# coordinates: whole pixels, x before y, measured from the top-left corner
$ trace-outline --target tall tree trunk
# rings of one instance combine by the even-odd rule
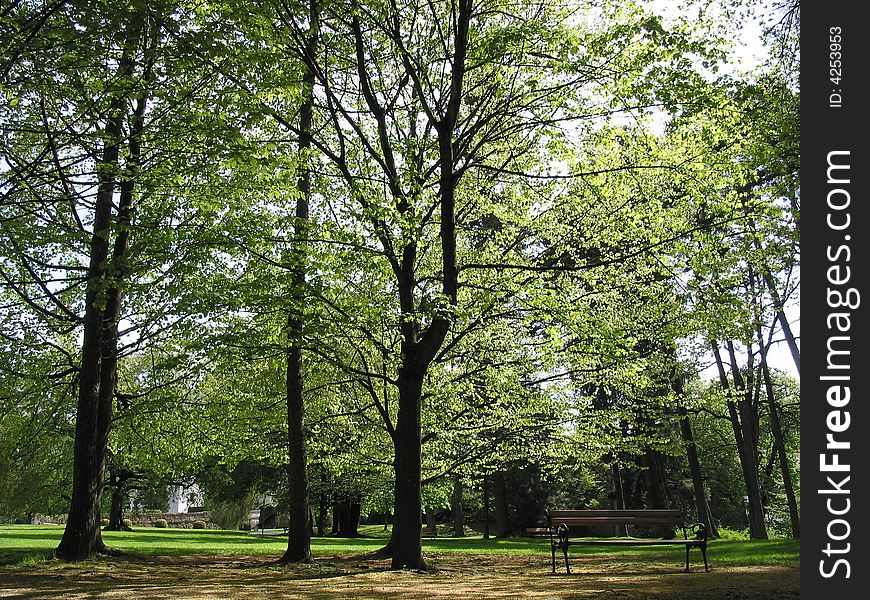
[[[774,279],[770,273],[765,269],[763,273],[763,278],[774,303],[777,318],[791,354],[797,372],[800,373],[800,352],[795,337],[788,320],[784,312],[783,302],[776,288]]]
[[[340,527],[341,511],[341,507],[340,502],[333,502],[332,518],[332,522],[331,526],[330,535],[337,535],[339,531]]]
[[[671,384],[672,388],[681,403],[678,410],[681,437],[685,445],[688,464],[692,481],[696,510],[698,520],[704,524],[710,537],[718,537],[718,533],[711,515],[705,489],[702,470],[687,410],[682,404],[682,400],[684,393],[683,378],[676,374],[672,377]]]
[[[411,569],[426,570],[426,564],[423,558],[421,534],[422,524],[422,500],[421,481],[422,475],[421,420],[421,401],[423,378],[423,373],[406,362],[401,368],[399,382],[399,404],[394,435],[395,450],[393,463],[395,479],[394,496],[394,525],[391,539],[392,561],[392,569]],[[406,354],[406,361],[410,357]]]
[[[776,317],[779,323],[793,360],[795,366],[798,373],[800,372],[800,352],[793,332],[784,311],[784,302],[777,288],[776,281],[768,266],[763,263],[760,266],[764,283],[773,301]],[[763,254],[765,250],[760,237],[756,231],[755,222],[751,215],[751,210],[747,209],[748,223],[750,227],[754,246]],[[796,229],[799,231],[800,226],[799,221],[795,221]]]
[[[107,438],[111,425],[111,403],[103,405],[105,394],[101,394],[102,339],[104,320],[105,268],[109,255],[109,238],[115,180],[114,174],[118,166],[122,116],[122,104],[120,99],[113,108],[105,133],[106,144],[97,170],[100,175],[100,182],[95,201],[93,233],[90,244],[90,256],[85,304],[84,326],[76,417],[73,468],[73,485],[70,508],[64,533],[55,554],[59,558],[72,561],[88,559],[93,553],[106,551],[100,533],[100,508],[107,447],[100,441]]]
[[[326,536],[326,519],[328,508],[327,496],[325,492],[325,485],[322,485],[318,497],[317,535],[321,537]],[[321,485],[326,483],[325,470],[321,469]]]
[[[425,511],[426,523],[427,528],[431,531],[431,537],[438,537],[437,522],[437,514],[436,510],[431,508]]]
[[[398,375],[398,407],[395,426],[391,432],[394,449],[394,526],[388,550],[392,552],[392,568],[426,569],[422,554],[421,531],[422,526],[421,459],[421,410],[423,381],[450,328],[451,316],[436,314],[425,330],[419,323],[420,310],[415,298],[419,291],[417,277],[418,242],[405,236],[397,244],[385,234],[381,234],[381,243],[396,278],[401,317],[399,326],[402,338],[401,359]],[[439,186],[438,191],[441,292],[451,307],[457,307],[458,276],[456,234],[456,188],[460,175],[455,170],[454,139],[462,103],[472,5],[471,0],[459,0],[452,15],[452,54],[450,62],[449,86],[441,114],[428,113],[429,124],[437,134]],[[382,169],[398,215],[404,219],[415,207],[399,178],[387,120],[388,112],[370,85],[372,78],[368,67],[366,42],[358,13],[350,18],[360,95],[367,106],[377,132],[377,144],[383,156]],[[408,79],[419,81],[419,66],[403,54],[399,59]],[[390,32],[398,48],[404,44],[399,25],[399,15],[395,15]],[[353,178],[345,167],[346,178],[354,185]],[[375,220],[378,231],[383,231],[383,224]]]
[[[107,525],[106,530],[119,531],[123,530],[123,503],[125,495],[121,484],[117,484],[112,487],[111,501],[108,527]]]
[[[666,494],[664,489],[663,474],[660,463],[660,454],[648,448],[641,460],[644,465],[644,480],[646,484],[647,496],[647,508],[658,509],[665,509],[669,508]],[[664,525],[658,525],[650,527],[656,536],[663,536],[668,534],[668,526]]]
[[[749,531],[751,539],[767,539],[756,461],[754,457],[754,453],[749,446],[750,441],[747,437],[748,425],[742,424],[735,402],[730,396],[730,387],[719,349],[717,344],[713,341],[712,346],[721,384],[729,398],[727,402],[730,420],[736,443],[747,496],[748,506]],[[739,367],[732,362],[732,375],[736,373],[738,378],[735,382],[735,392],[741,395],[752,392],[744,389],[742,385],[742,379],[739,375]]]
[[[483,532],[483,539],[490,539],[490,522],[491,518],[490,503],[490,487],[489,482],[490,480],[488,476],[484,476],[482,484],[483,508],[484,515]]]
[[[465,533],[464,529],[465,525],[465,516],[463,502],[463,491],[464,487],[459,477],[456,477],[454,483],[452,508],[453,510],[453,524],[454,536],[459,537],[464,537]]]
[[[287,380],[286,385],[290,490],[289,505],[288,546],[280,561],[286,563],[311,561],[311,533],[308,472],[305,427],[304,387],[302,367],[303,358],[302,354],[306,273],[308,221],[311,192],[311,172],[309,152],[311,148],[315,74],[308,68],[303,77],[304,98],[300,108],[299,141],[299,155],[302,166],[298,184],[299,191],[296,204],[293,247],[291,255],[293,273],[292,280],[292,307],[288,316]],[[317,0],[311,0],[309,4],[309,34],[306,44],[306,52],[309,57],[314,56],[317,50],[319,33],[319,16]]]
[[[703,475],[690,421],[684,407],[679,408],[681,437],[686,446],[687,460],[692,481],[697,516],[699,521],[704,524],[710,537],[718,537],[718,533],[713,520],[706,497],[706,492],[703,481]]]
[[[509,536],[511,532],[507,498],[505,473],[501,472],[496,472],[493,477],[493,493],[495,514],[496,532],[496,537],[501,539]]]
[[[660,458],[659,454],[653,450],[649,449],[645,452],[642,461],[645,467],[644,474],[647,487],[648,508],[657,509],[664,509],[668,508],[667,498],[664,492],[664,484],[662,480],[662,473],[659,462]]]
[[[792,536],[795,540],[800,538],[800,518],[784,437],[779,416],[779,409],[775,399],[772,380],[767,359],[767,348],[763,341],[761,330],[759,326],[757,333],[759,338],[762,374],[764,379],[765,390],[770,416],[771,430],[783,480],[783,484],[786,495],[790,519]]]
[[[753,382],[754,367],[752,363],[753,353],[751,347],[747,349],[748,360],[747,365],[747,374],[751,381],[744,381],[737,359],[733,342],[729,341],[727,345],[735,388],[741,392],[738,397],[737,407],[739,412],[746,457],[748,462],[747,469],[752,476],[748,481],[747,490],[749,499],[750,535],[753,539],[768,539],[764,514],[764,504],[759,475],[758,450],[758,443],[760,430],[759,421],[758,405]]]
[[[139,146],[143,125],[147,97],[140,96],[131,130],[127,172],[120,191],[116,240],[110,256],[113,204],[123,131],[124,112],[128,99],[122,90],[111,104],[104,133],[104,148],[96,169],[99,180],[94,207],[93,233],[91,237],[85,308],[73,457],[73,485],[69,512],[63,535],[54,553],[59,559],[72,561],[88,559],[93,553],[109,551],[101,539],[101,502],[117,370],[118,321],[120,317],[122,295],[118,283],[125,273],[124,260],[128,245],[134,185],[141,160]],[[132,49],[138,39],[142,25],[141,18],[134,17],[128,32],[126,47],[119,62],[119,74],[130,76],[133,69]]]
[[[622,472],[617,459],[611,460],[611,472],[614,489],[614,508],[621,510],[626,509],[626,505],[622,481]],[[616,536],[628,536],[628,526],[624,525],[616,525]]]

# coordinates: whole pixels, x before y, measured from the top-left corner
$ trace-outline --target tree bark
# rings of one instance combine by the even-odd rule
[[[483,532],[483,539],[490,539],[490,521],[491,517],[490,510],[490,500],[489,477],[484,475],[482,486],[483,506],[484,515]]]
[[[302,367],[303,358],[302,354],[307,253],[305,240],[307,236],[311,190],[311,173],[309,152],[311,148],[315,74],[308,68],[303,78],[304,99],[300,108],[300,123],[299,156],[302,166],[298,184],[299,192],[296,205],[293,248],[291,253],[292,267],[292,307],[288,316],[287,382],[286,387],[290,492],[290,510],[287,548],[281,559],[283,563],[308,562],[312,561],[311,548],[311,530],[305,423],[304,385]],[[306,44],[306,54],[313,57],[317,50],[319,31],[319,14],[316,0],[311,0],[309,4],[309,35]]]
[[[318,506],[317,529],[317,535],[321,537],[325,536],[326,532],[326,519],[328,508],[327,497],[322,488],[318,496]],[[321,477],[321,482],[325,484],[325,476],[322,472]]]
[[[767,539],[766,527],[764,521],[763,508],[757,469],[757,463],[753,452],[749,445],[751,441],[747,437],[749,430],[749,424],[742,423],[734,400],[730,398],[727,402],[730,420],[736,443],[747,496],[750,539]],[[712,346],[721,384],[724,390],[729,393],[730,388],[718,346],[714,341]],[[735,382],[735,391],[739,394],[744,395],[752,391],[746,390],[742,384],[742,379],[739,375],[739,367],[733,363],[736,357],[732,359],[732,375],[737,374],[737,378]],[[745,398],[741,398],[740,402],[745,402]]]
[[[775,399],[772,380],[767,359],[767,353],[759,327],[758,332],[759,340],[762,372],[764,380],[765,390],[770,415],[771,431],[774,438],[774,444],[783,480],[783,485],[786,495],[790,519],[792,538],[800,539],[800,519],[796,496],[792,479],[789,461],[779,415],[779,409]]]
[[[453,528],[455,537],[465,537],[465,516],[463,502],[463,491],[464,487],[460,479],[456,477],[454,482],[453,499],[452,505],[453,513]]]
[[[107,525],[106,530],[119,531],[123,530],[123,503],[125,495],[121,485],[112,486],[112,491],[111,502],[108,527]]]
[[[503,472],[496,472],[493,477],[493,492],[496,528],[496,537],[500,539],[508,537],[511,531],[508,508],[505,476]]]
[[[331,534],[340,537],[354,538],[359,536],[358,530],[361,513],[361,502],[359,498],[346,497],[335,502],[333,506],[333,525]]]
[[[127,174],[121,186],[114,248],[110,257],[110,243],[112,228],[113,197],[116,189],[116,174],[119,169],[125,107],[128,100],[122,89],[112,103],[104,132],[104,148],[96,169],[99,182],[95,199],[93,231],[90,243],[81,359],[73,457],[73,485],[67,521],[61,540],[54,555],[63,560],[74,561],[88,559],[92,554],[109,552],[100,534],[102,494],[117,369],[118,321],[123,297],[117,282],[125,275],[124,259],[128,247],[134,184],[140,161],[139,142],[141,138],[146,101],[144,94],[139,99],[131,131]],[[141,19],[134,16],[128,35],[127,44],[119,62],[119,73],[129,77],[133,69],[132,51],[142,26]]]
[[[662,480],[662,475],[659,463],[660,459],[659,455],[655,451],[648,449],[645,453],[642,460],[644,465],[644,475],[647,488],[648,508],[657,509],[664,509],[668,508],[667,498],[664,492],[664,484]]]
[[[690,421],[685,409],[681,407],[679,411],[681,436],[686,447],[687,459],[691,476],[697,516],[699,521],[704,524],[710,537],[718,537],[718,533],[711,515],[703,481],[703,475]]]
[[[686,408],[681,404],[678,409],[681,436],[686,448],[686,454],[693,486],[693,492],[698,520],[704,524],[710,537],[718,537],[718,533],[711,515],[705,489],[702,469],[690,422]],[[672,378],[671,387],[677,396],[678,400],[682,400],[684,393],[683,379],[675,374]]]
[[[611,462],[611,472],[614,489],[614,500],[615,508],[623,510],[626,508],[626,504],[625,499],[622,482],[622,476],[621,469],[617,460],[613,459]],[[628,536],[628,529],[627,525],[616,525],[616,534],[619,536]]]
[[[399,382],[399,405],[394,436],[395,451],[394,460],[394,525],[391,539],[392,551],[392,568],[426,570],[426,564],[422,556],[422,500],[421,481],[422,475],[421,420],[421,401],[423,373],[407,362],[410,357],[405,353],[405,363],[401,368]]]
[[[438,537],[437,518],[437,511],[434,509],[428,509],[425,513],[426,526],[430,529],[431,533],[431,537],[435,538]]]

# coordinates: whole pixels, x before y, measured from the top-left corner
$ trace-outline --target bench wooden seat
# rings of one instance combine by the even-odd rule
[[[707,546],[707,529],[702,523],[686,524],[680,511],[657,509],[629,510],[603,509],[605,510],[578,509],[576,510],[547,510],[548,527],[527,528],[526,533],[533,537],[546,537],[550,539],[553,574],[556,572],[556,549],[561,549],[564,556],[566,571],[570,575],[568,549],[570,545],[633,546],[649,545],[654,546],[674,545],[686,547],[685,571],[689,571],[689,553],[692,548],[698,548],[703,556],[705,571],[709,571],[706,552]],[[674,528],[674,535],[656,538],[650,537],[571,537],[570,532],[572,527],[601,526],[666,526]],[[676,529],[682,530],[682,538],[676,537]]]

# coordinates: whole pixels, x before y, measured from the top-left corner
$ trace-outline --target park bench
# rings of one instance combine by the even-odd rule
[[[686,524],[680,511],[655,509],[633,510],[547,510],[547,527],[527,528],[527,534],[533,537],[548,537],[551,545],[552,569],[556,573],[556,549],[561,549],[565,559],[566,571],[570,575],[568,551],[570,545],[600,545],[623,546],[656,545],[675,545],[685,547],[686,553],[685,571],[689,571],[689,553],[692,548],[700,549],[704,561],[705,571],[709,570],[707,560],[707,530],[703,523]],[[663,537],[623,537],[593,538],[570,535],[571,528],[605,526],[629,526],[639,528],[669,527],[669,533]],[[682,529],[682,539],[676,536],[676,528]]]
[[[421,529],[421,537],[436,538],[437,536],[437,530],[427,526],[423,526]]]

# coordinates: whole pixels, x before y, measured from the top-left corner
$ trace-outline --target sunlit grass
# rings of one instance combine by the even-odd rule
[[[190,556],[201,555],[227,557],[239,556],[280,557],[288,544],[285,535],[264,535],[244,531],[140,528],[130,532],[103,532],[103,539],[108,546],[132,554],[146,556]],[[795,540],[777,539],[765,541],[753,541],[730,538],[710,540],[708,553],[711,564],[736,566],[795,565],[799,564],[799,542]],[[0,564],[37,562],[50,558],[60,540],[63,530],[61,526],[0,525]],[[424,552],[483,554],[506,553],[550,555],[547,541],[516,538],[501,540],[483,539],[479,534],[462,538],[446,537],[423,538]],[[362,526],[359,538],[313,537],[312,552],[315,557],[365,554],[376,551],[384,545],[389,535],[381,526]],[[639,558],[673,553],[678,557],[683,550],[679,548],[645,547],[618,548],[573,546],[571,556],[606,553]],[[701,560],[698,550],[692,550],[692,564]]]

